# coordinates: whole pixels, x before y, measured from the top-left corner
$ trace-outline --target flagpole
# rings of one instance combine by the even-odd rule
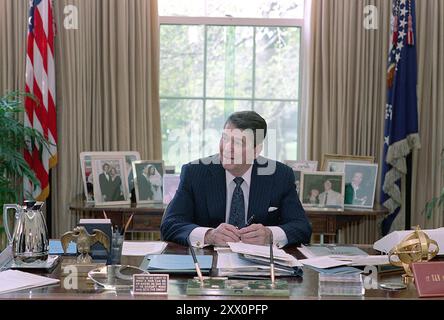
[[[406,184],[406,188],[405,209],[405,230],[411,230],[411,215],[412,193],[412,174],[413,176],[412,167],[412,153],[411,153],[407,156],[406,160],[407,164]]]

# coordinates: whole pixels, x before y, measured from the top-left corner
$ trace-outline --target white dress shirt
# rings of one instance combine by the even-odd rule
[[[225,170],[226,176],[226,204],[226,213],[225,222],[228,223],[229,219],[232,198],[236,184],[233,180],[236,178],[229,171]],[[251,182],[252,166],[249,168],[242,177],[244,181],[241,185],[241,188],[243,192],[244,198],[245,213],[244,224],[247,220],[249,201],[249,194]],[[190,242],[194,247],[200,247],[200,248],[210,245],[204,243],[205,233],[213,228],[201,227],[197,227],[191,232],[189,236]],[[281,248],[287,244],[288,240],[286,235],[282,228],[274,226],[270,226],[272,227],[268,227],[271,231],[273,235],[273,241],[275,245]]]

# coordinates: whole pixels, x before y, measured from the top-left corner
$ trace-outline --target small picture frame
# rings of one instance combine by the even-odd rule
[[[349,155],[327,154],[323,154],[322,158],[322,162],[321,171],[336,172],[344,172],[344,162],[369,163],[374,163],[374,156],[353,156]]]
[[[346,162],[344,166],[345,168],[345,202],[344,200],[345,207],[367,208],[372,209],[374,204],[377,176],[378,176],[378,164],[370,164],[350,163]]]
[[[163,190],[163,202],[166,206],[167,205],[172,201],[179,186],[180,180],[180,175],[176,174],[165,174],[163,179],[164,183]]]
[[[121,155],[93,155],[91,159],[92,170],[94,182],[94,194],[95,204],[100,205],[115,205],[130,204],[131,202],[128,187],[127,173],[125,163],[125,156]]]
[[[309,208],[327,208],[344,209],[344,204],[345,180],[344,173],[320,172],[307,172],[301,171],[301,190],[300,199],[303,206]]]
[[[125,151],[121,152],[84,152],[80,153],[80,160],[82,179],[84,187],[84,191],[86,202],[91,203],[95,203],[94,194],[94,178],[92,172],[92,157],[95,156],[103,157],[112,156],[124,156],[125,160],[126,174],[128,182],[128,190],[130,194],[133,188],[134,190],[134,185],[131,162],[134,161],[140,160],[140,156],[139,152],[133,151]]]
[[[295,171],[301,171],[316,172],[318,167],[318,161],[314,161],[296,160],[285,160],[284,163],[285,164],[290,167]]]
[[[134,175],[136,198],[137,203],[163,203],[163,185],[164,169],[164,165],[163,161],[143,160],[141,161],[136,161],[132,163]]]

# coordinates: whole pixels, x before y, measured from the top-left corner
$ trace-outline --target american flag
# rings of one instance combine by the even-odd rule
[[[410,154],[413,149],[421,147],[418,131],[417,92],[417,56],[415,44],[415,31],[416,27],[415,12],[415,0],[393,0],[392,19],[392,34],[387,76],[388,93],[385,114],[384,151],[382,178],[382,189],[381,202],[389,210],[389,214],[382,224],[382,235],[389,233],[395,219],[400,218],[398,214],[402,205],[401,180],[408,172],[406,157]]]
[[[32,199],[43,201],[49,196],[49,170],[57,164],[57,138],[55,92],[54,36],[52,0],[30,0],[30,8],[29,12],[27,46],[26,69],[26,92],[32,94],[36,97],[36,101],[30,98],[25,98],[25,126],[38,130],[51,144],[49,148],[43,147],[31,141],[28,142],[24,155],[27,162],[39,181],[41,185],[34,185],[25,177],[24,182],[24,193],[26,199]]]

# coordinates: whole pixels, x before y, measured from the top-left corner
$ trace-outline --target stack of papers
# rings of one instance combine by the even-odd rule
[[[2,294],[28,289],[50,285],[57,284],[61,280],[53,279],[24,272],[16,270],[8,270],[6,271],[0,272],[0,294]]]
[[[247,257],[254,257],[258,260],[262,260],[269,263],[270,261],[270,247],[266,246],[246,244],[240,242],[236,243],[228,243],[229,246],[232,252],[241,254]],[[287,253],[283,250],[275,247],[273,249],[273,255],[275,264],[288,267],[299,267],[303,265],[293,256]]]
[[[218,253],[217,267],[218,271],[218,276],[266,276],[270,276],[270,272],[269,259],[267,264],[259,263],[255,263],[254,261],[243,258],[240,254],[236,253]],[[275,276],[290,276],[295,274],[295,270],[291,268],[282,267],[278,265],[275,265]]]
[[[332,245],[314,246],[303,246],[297,249],[308,258],[300,261],[303,265],[311,266],[314,269],[324,269],[333,268],[341,266],[368,266],[366,265],[374,266],[385,265],[389,264],[388,255],[369,255],[359,248],[351,246],[336,246]]]
[[[151,254],[160,254],[164,251],[167,246],[167,242],[154,241],[150,242],[128,241],[124,241],[122,251],[122,255],[127,256],[145,256]]]

